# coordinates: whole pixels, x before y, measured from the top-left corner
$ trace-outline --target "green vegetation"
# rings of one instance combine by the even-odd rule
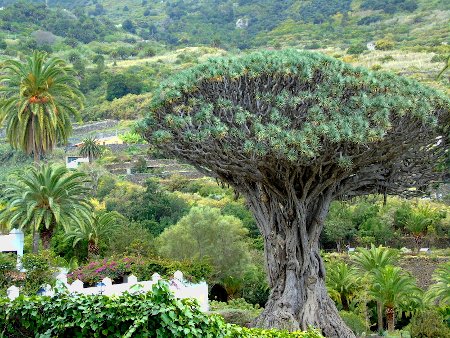
[[[28,229],[40,235],[44,248],[49,249],[52,236],[59,226],[67,228],[72,224],[83,222],[91,207],[85,197],[89,190],[85,186],[85,175],[79,172],[70,173],[65,167],[44,164],[38,167],[31,167],[19,172],[8,181],[3,183],[3,193],[7,203],[4,209],[0,211],[0,219],[9,228],[16,226],[20,229]],[[38,242],[36,237],[33,244],[33,252],[38,253]]]
[[[436,164],[446,161],[446,135],[450,121],[450,100],[443,94],[410,80],[382,72],[370,72],[361,68],[355,68],[321,54],[294,50],[257,52],[242,56],[213,59],[180,73],[163,83],[152,99],[151,112],[138,128],[149,144],[155,144],[162,152],[183,160],[227,184],[246,197],[263,237],[271,294],[264,310],[254,323],[263,327],[291,328],[304,327],[314,322],[328,336],[352,336],[351,331],[339,317],[334,304],[326,293],[318,242],[332,200],[368,195],[374,192],[397,195],[422,194],[421,189],[442,177]],[[378,302],[390,312],[388,317],[389,331],[393,330],[392,312],[399,300],[386,295],[376,295]],[[382,223],[372,219],[363,223],[366,231],[373,229],[382,234]],[[402,168],[405,163],[414,163],[405,171],[392,168]],[[305,285],[316,292],[304,293]]]
[[[25,63],[18,62],[13,60],[7,60],[2,67],[4,74],[0,78],[3,85],[2,90],[3,94],[0,103],[0,122],[5,125],[8,140],[14,148],[22,150],[28,154],[33,154],[37,163],[42,155],[51,151],[59,143],[66,144],[71,131],[71,116],[79,117],[78,110],[82,105],[82,95],[77,88],[78,82],[71,72],[72,71],[63,60],[56,58],[48,58],[45,53],[35,51],[32,57],[27,58]]]
[[[450,337],[449,262],[450,211],[448,138],[450,81],[448,75],[450,6],[444,0],[357,0],[209,1],[65,0],[0,0],[0,234],[20,227],[25,233],[24,271],[17,271],[15,257],[0,253],[0,336],[9,338],[39,334],[59,336],[185,336],[244,337],[321,337],[316,331],[290,333],[286,331],[247,329],[248,324],[297,330],[310,324],[330,330],[310,313],[350,330],[337,335],[349,337],[377,333],[392,337]],[[155,272],[168,279],[179,269],[190,282],[205,280],[211,288],[210,299],[222,299],[228,302],[210,302],[211,312],[224,318],[200,313],[194,303],[173,300],[160,285],[154,294],[126,295],[117,300],[99,296],[70,298],[62,291],[54,299],[33,296],[45,284],[55,285],[53,274],[63,266],[70,271],[70,282],[77,278],[91,286],[108,276],[118,283],[131,274],[148,281]],[[303,325],[289,309],[302,309],[294,302],[316,304],[303,290],[316,290],[327,310],[305,310]],[[60,167],[68,156],[87,156],[90,161],[71,172]],[[2,298],[11,284],[21,287],[22,296],[9,306]],[[317,213],[330,201],[322,183],[335,187],[328,215]],[[419,252],[420,247],[431,247],[431,255]],[[131,307],[131,316],[126,318],[121,311]],[[422,132],[408,135],[420,123]],[[97,318],[82,314],[96,310]],[[280,318],[287,318],[288,325],[279,325]],[[30,169],[33,161],[46,163]],[[153,311],[147,322],[141,315]],[[356,246],[356,254],[344,252]],[[72,326],[53,325],[62,321]],[[404,197],[393,197],[400,190]]]

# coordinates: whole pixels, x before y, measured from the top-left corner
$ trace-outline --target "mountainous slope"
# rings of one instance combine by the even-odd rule
[[[353,44],[388,38],[400,47],[435,47],[449,42],[450,32],[450,2],[446,0],[282,0],[275,1],[267,0],[169,0],[165,1],[137,0],[84,0],[80,1],[56,0],[48,0],[48,6],[70,9],[78,17],[83,11],[91,18],[100,19],[100,22],[111,22],[121,26],[124,30],[145,40],[156,40],[172,45],[197,45],[202,44],[244,48],[272,45],[318,47],[336,46],[347,47]],[[0,6],[5,6],[14,0],[0,0]],[[52,33],[58,35],[53,27]]]

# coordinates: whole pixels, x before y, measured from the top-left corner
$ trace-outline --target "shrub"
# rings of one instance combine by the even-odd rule
[[[59,293],[53,297],[20,297],[9,303],[7,299],[0,299],[0,332],[7,337],[19,337],[29,338],[37,336],[46,337],[185,337],[202,337],[218,338],[222,337],[237,338],[265,337],[278,338],[288,337],[307,338],[323,338],[319,331],[310,329],[306,332],[298,332],[290,333],[286,331],[253,329],[242,328],[234,325],[226,324],[220,316],[214,315],[207,315],[201,312],[196,302],[190,299],[178,300],[169,292],[167,284],[162,281],[153,287],[152,292],[136,294],[125,293],[117,297],[109,297],[101,295],[80,295],[64,293]]]
[[[351,46],[350,46],[347,51],[347,54],[353,55],[357,55],[361,54],[368,49],[366,47],[364,44],[356,44]]]
[[[437,338],[435,337],[444,338],[450,338],[450,329],[444,323],[443,318],[440,313],[433,309],[431,309],[426,311],[419,313],[414,316],[411,321],[410,326],[411,337],[418,338]]]
[[[376,49],[381,50],[391,50],[394,48],[395,44],[396,43],[392,40],[387,38],[383,39],[381,39],[376,41],[375,43]]]
[[[365,323],[363,318],[354,313],[346,311],[339,311],[340,315],[343,320],[349,328],[353,331],[355,335],[360,336],[365,332],[367,332],[367,328],[366,323]]]

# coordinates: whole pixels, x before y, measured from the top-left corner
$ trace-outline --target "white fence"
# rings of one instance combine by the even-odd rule
[[[120,284],[112,284],[111,278],[105,278],[94,287],[85,288],[81,280],[75,280],[72,284],[68,284],[66,274],[62,273],[57,276],[57,280],[64,284],[70,292],[85,294],[86,295],[101,294],[109,296],[121,295],[122,293],[127,291],[131,293],[136,292],[146,292],[152,290],[152,286],[158,282],[161,278],[157,273],[153,274],[151,281],[138,281],[136,276],[132,275],[125,278],[125,282]],[[202,311],[209,311],[208,298],[208,286],[206,282],[195,284],[190,283],[184,280],[181,270],[174,273],[174,278],[168,281],[169,289],[174,293],[175,297],[180,299],[189,298],[197,299]],[[20,289],[14,285],[7,289],[8,299],[13,300],[20,295]],[[40,294],[50,296],[54,296],[54,290],[48,285],[42,289]]]

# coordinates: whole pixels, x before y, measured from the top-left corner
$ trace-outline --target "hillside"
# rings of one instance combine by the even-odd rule
[[[61,34],[61,24],[81,18],[83,13],[100,26],[96,28],[97,32],[103,24],[114,23],[108,26],[112,31],[122,26],[123,30],[144,40],[155,40],[165,44],[178,46],[195,45],[218,45],[243,49],[260,46],[305,46],[311,48],[332,46],[345,48],[353,44],[386,38],[392,39],[398,47],[419,48],[436,47],[449,42],[450,2],[443,0],[344,0],[312,0],[308,1],[292,0],[273,1],[267,0],[252,1],[210,0],[167,1],[127,0],[119,2],[112,0],[84,0],[76,3],[63,0],[50,0],[48,3],[52,11],[37,16],[35,9],[28,20],[49,30],[56,35]],[[45,17],[51,16],[59,7],[59,13],[68,13],[67,8],[75,16],[71,18],[61,18],[61,14],[54,19],[59,23],[44,23]],[[2,12],[7,12],[13,0],[0,0],[0,6],[7,6]],[[7,16],[1,13],[4,21],[3,30],[14,32],[7,24]],[[45,6],[43,2],[35,1],[35,6]],[[107,39],[106,35],[100,34],[100,40]],[[90,37],[82,37],[87,42]]]

